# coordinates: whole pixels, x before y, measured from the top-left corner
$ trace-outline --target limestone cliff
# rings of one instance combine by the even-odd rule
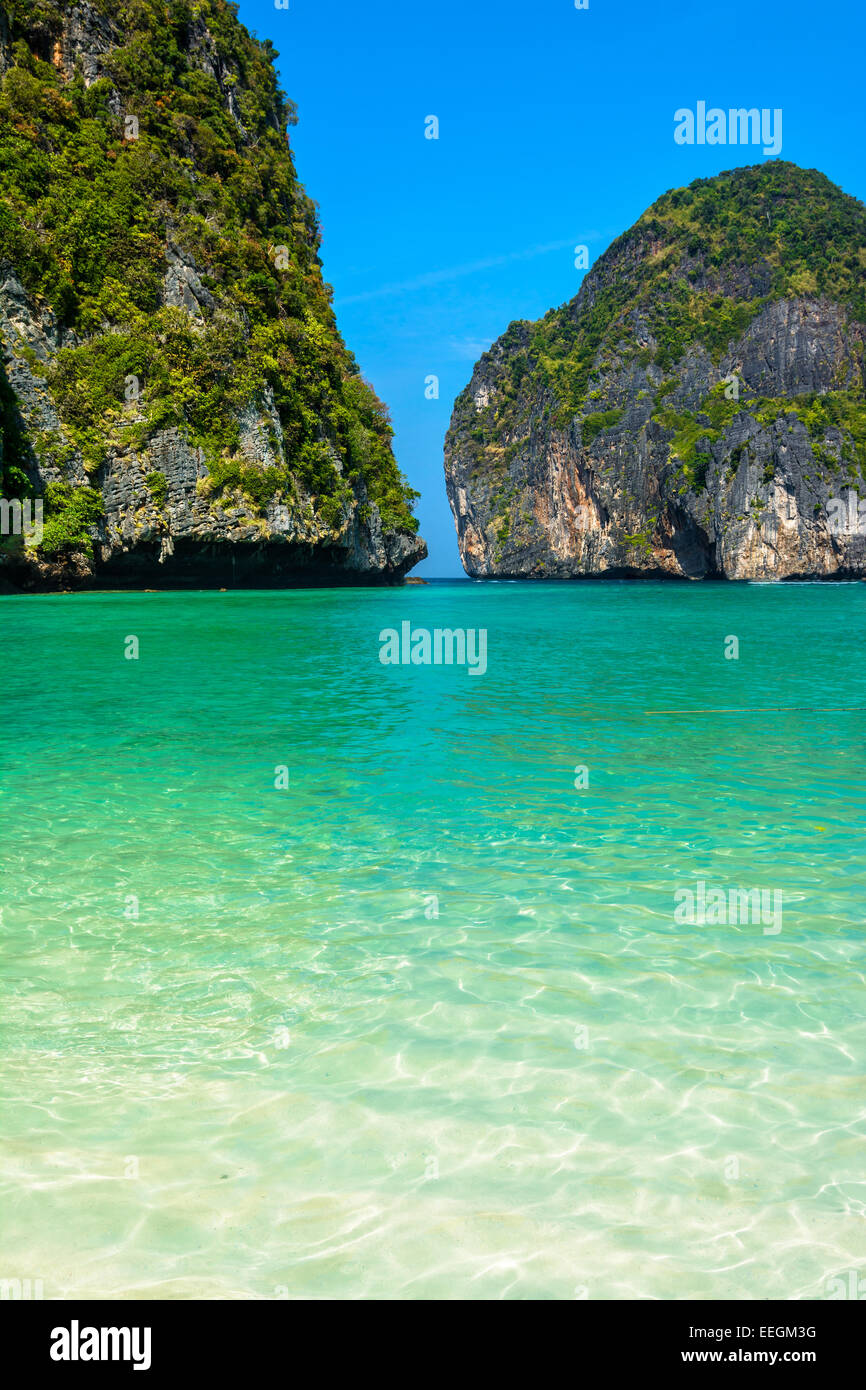
[[[484,354],[455,406],[446,444],[446,479],[464,567],[473,576],[571,577],[595,575],[749,579],[840,578],[866,575],[866,525],[857,520],[857,499],[866,497],[866,402],[864,396],[866,317],[866,209],[817,173],[779,162],[738,170],[666,194],[590,269],[576,298],[537,323],[517,322]]]
[[[0,536],[0,583],[22,588],[101,584],[159,586],[394,581],[427,553],[411,511],[414,497],[393,459],[389,416],[341,339],[321,270],[316,209],[297,179],[288,140],[295,109],[278,87],[273,46],[249,36],[228,0],[1,0],[0,10],[0,463],[4,499],[44,499],[44,532],[38,545],[11,534]]]

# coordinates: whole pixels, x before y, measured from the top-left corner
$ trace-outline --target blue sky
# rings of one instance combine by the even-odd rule
[[[706,101],[708,106],[783,109],[782,159],[820,169],[849,193],[866,200],[864,40],[866,27],[861,0],[655,4],[626,0],[589,0],[589,9],[577,11],[573,0],[436,0],[290,0],[286,11],[271,0],[240,0],[240,20],[277,46],[283,87],[298,106],[299,124],[291,133],[299,175],[321,210],[324,275],[333,286],[339,325],[362,370],[392,410],[399,465],[423,495],[417,509],[431,557],[414,572],[429,577],[462,574],[444,484],[442,449],[453,400],[466,384],[478,355],[516,318],[536,318],[576,294],[584,272],[575,269],[574,246],[587,244],[591,262],[666,189],[765,158],[758,146],[675,145],[674,110]],[[425,140],[425,117],[440,119],[439,140]],[[440,399],[425,399],[425,379],[439,376]]]

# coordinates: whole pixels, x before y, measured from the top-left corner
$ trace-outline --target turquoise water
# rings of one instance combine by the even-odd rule
[[[827,1279],[864,1266],[864,751],[866,586],[451,583],[401,589],[247,593],[69,595],[0,599],[4,659],[2,742],[2,1277],[43,1279],[45,1297],[823,1298]],[[478,678],[459,666],[382,666],[378,633],[407,619],[416,627],[486,628],[488,671]],[[781,891],[782,930],[769,935],[760,923],[680,924],[674,894],[698,884]],[[139,638],[139,660],[124,658],[127,637]],[[728,637],[739,638],[739,660],[724,659]]]

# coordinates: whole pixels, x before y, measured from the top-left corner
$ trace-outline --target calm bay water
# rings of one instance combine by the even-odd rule
[[[402,589],[271,593],[105,594],[0,599],[4,659],[2,733],[1,1277],[43,1279],[45,1297],[823,1298],[830,1278],[864,1266],[864,753],[866,586],[442,584]],[[486,628],[488,670],[381,665],[378,632],[407,620],[415,627]],[[697,885],[781,891],[783,925],[677,923],[674,894]],[[739,638],[739,660],[724,659],[728,637]],[[134,634],[140,659],[123,656]]]

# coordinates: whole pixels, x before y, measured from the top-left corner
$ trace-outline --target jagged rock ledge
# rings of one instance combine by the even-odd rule
[[[389,545],[381,565],[370,562],[359,568],[349,567],[347,553],[332,546],[314,547],[276,541],[252,542],[191,540],[178,542],[167,555],[158,542],[141,543],[132,550],[113,554],[108,564],[95,563],[85,554],[72,552],[60,561],[7,555],[0,557],[0,594],[41,593],[93,590],[269,589],[404,584],[407,571],[422,558],[414,549],[407,554],[399,537],[396,544],[389,536]]]

